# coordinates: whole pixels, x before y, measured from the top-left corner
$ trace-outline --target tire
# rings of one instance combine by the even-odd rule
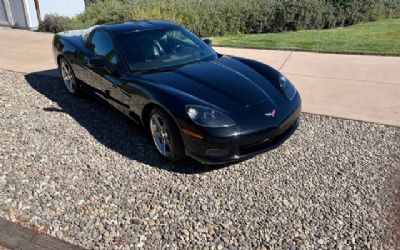
[[[66,88],[69,93],[75,96],[79,95],[80,91],[80,88],[78,80],[76,78],[72,68],[70,64],[66,58],[62,57],[60,60],[59,65],[60,72],[64,82]]]
[[[178,127],[173,120],[167,113],[162,110],[158,108],[155,108],[150,111],[148,123],[149,129],[154,145],[159,153],[165,158],[173,162],[179,161],[185,158],[185,153],[181,135]]]

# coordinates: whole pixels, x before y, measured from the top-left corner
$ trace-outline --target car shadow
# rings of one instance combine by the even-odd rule
[[[204,165],[188,158],[176,164],[170,162],[162,158],[154,148],[150,137],[141,126],[132,121],[106,103],[88,94],[83,94],[79,97],[75,97],[69,94],[66,89],[62,80],[58,75],[58,70],[54,69],[41,72],[37,72],[25,75],[25,78],[30,86],[38,92],[57,104],[58,107],[50,106],[42,109],[47,112],[62,112],[67,114],[77,121],[83,127],[99,142],[108,148],[130,159],[135,160],[148,165],[174,172],[185,174],[192,174],[208,172],[228,166],[229,165]]]

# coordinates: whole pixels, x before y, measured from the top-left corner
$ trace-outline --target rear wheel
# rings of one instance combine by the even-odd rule
[[[68,92],[72,94],[73,95],[77,95],[79,92],[79,85],[72,68],[67,59],[63,57],[63,58],[60,59],[60,71],[65,85]]]
[[[159,153],[164,157],[171,161],[175,162],[183,159],[185,156],[183,144],[179,130],[177,126],[170,116],[160,109],[155,107],[150,113],[148,122],[153,142]]]

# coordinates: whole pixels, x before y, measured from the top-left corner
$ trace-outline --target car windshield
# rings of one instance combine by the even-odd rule
[[[184,65],[203,60],[210,60],[216,58],[216,53],[206,44],[199,38],[187,30],[178,28],[172,29],[159,29],[134,32],[129,33],[118,36],[117,39],[131,71],[163,70],[164,69]]]

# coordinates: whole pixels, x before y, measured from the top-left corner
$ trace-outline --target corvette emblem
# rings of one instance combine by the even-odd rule
[[[271,117],[275,117],[276,113],[276,111],[274,108],[271,112],[267,113],[265,113],[265,115]]]

